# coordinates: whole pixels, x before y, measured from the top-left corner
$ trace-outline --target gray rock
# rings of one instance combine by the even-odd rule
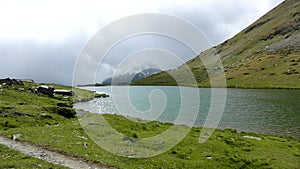
[[[70,90],[64,90],[60,89],[58,90],[54,90],[54,93],[57,94],[68,96],[73,96],[74,94],[74,92]]]
[[[14,79],[6,78],[4,79],[0,79],[0,84],[3,84],[1,85],[5,84],[9,86],[10,86],[14,84],[15,85],[24,85],[24,83],[22,81]]]
[[[42,85],[38,87],[37,90],[38,93],[42,93],[43,94],[52,96],[54,93],[54,88],[51,86]]]

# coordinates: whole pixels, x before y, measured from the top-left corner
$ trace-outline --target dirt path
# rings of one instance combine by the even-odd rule
[[[93,164],[85,162],[79,159],[73,158],[56,152],[50,151],[40,147],[32,145],[28,143],[24,142],[14,141],[10,139],[0,136],[0,144],[7,146],[10,148],[35,158],[41,159],[50,163],[55,164],[61,165],[72,169],[111,169],[111,167],[106,167],[102,166],[99,164]]]

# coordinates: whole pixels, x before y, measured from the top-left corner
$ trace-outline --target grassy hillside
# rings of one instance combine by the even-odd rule
[[[255,22],[235,36],[219,45],[201,53],[199,56],[186,63],[194,74],[199,86],[210,86],[207,70],[203,65],[200,58],[209,57],[217,53],[221,59],[224,67],[228,87],[269,88],[300,88],[300,14],[300,1],[296,0],[286,0],[281,4]],[[183,66],[176,69],[151,76],[133,83],[133,85],[177,85],[172,76],[176,76],[180,79],[179,84],[189,85],[190,78],[188,80]]]
[[[234,130],[229,129],[225,130],[216,130],[206,143],[199,143],[199,138],[202,128],[192,128],[183,141],[168,151],[155,157],[138,159],[121,157],[113,154],[101,148],[84,132],[83,128],[76,117],[65,116],[59,111],[63,108],[65,113],[73,108],[61,107],[57,107],[57,103],[71,104],[72,98],[61,97],[56,95],[50,96],[33,93],[30,90],[38,85],[30,82],[23,85],[14,85],[5,87],[0,90],[0,134],[10,138],[14,135],[19,134],[18,140],[29,142],[33,144],[63,153],[70,156],[79,157],[91,162],[100,163],[119,168],[142,168],[146,169],[159,168],[299,168],[300,164],[300,144],[299,139],[294,139],[290,137],[285,137],[247,133],[238,133]],[[124,139],[116,140],[124,144],[128,144],[128,149],[132,148],[128,138],[135,142],[139,142],[141,138],[153,136],[164,131],[173,125],[154,121],[152,122],[140,123],[131,121],[121,116],[113,115],[104,115],[105,118],[117,131],[125,134]],[[14,151],[4,146],[0,146],[0,168],[59,168],[59,166],[55,166],[21,154]],[[99,115],[86,112],[82,112],[82,117],[96,119]],[[103,133],[108,133],[111,131],[101,125],[97,124]],[[91,94],[89,91],[81,91],[81,94],[87,96]],[[68,89],[70,88],[58,85],[52,85],[58,88]],[[260,140],[254,139],[248,136],[259,137]],[[134,152],[128,150],[127,152],[134,156]],[[88,123],[93,127],[97,123]],[[163,141],[160,146],[166,146]]]
[[[20,84],[14,83],[10,85],[6,84],[7,85],[0,84],[0,136],[4,133],[15,129],[19,129],[23,132],[29,132],[34,131],[38,133],[42,132],[41,128],[46,128],[49,126],[58,125],[66,121],[67,123],[70,119],[74,119],[76,113],[72,108],[72,100],[93,98],[94,93],[86,90],[76,89],[76,95],[81,94],[80,98],[70,97],[65,97],[58,95],[49,96],[33,92],[40,84],[25,82]],[[25,155],[0,144],[0,169],[13,168],[67,168],[61,166],[48,163],[42,160]],[[71,87],[61,86],[62,85],[50,84],[59,89],[72,89]],[[58,107],[58,103],[64,104],[66,107]],[[21,137],[25,136],[20,131]],[[31,137],[32,140],[36,139],[35,137]],[[8,137],[12,138],[12,134]]]

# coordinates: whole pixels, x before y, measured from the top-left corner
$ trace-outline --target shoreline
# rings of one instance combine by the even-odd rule
[[[291,137],[295,139],[300,140],[300,137],[297,137],[297,135],[291,135],[285,134],[284,133],[285,132],[257,132],[257,128],[256,130],[250,130],[248,129],[244,130],[239,128],[233,127],[226,127],[226,125],[224,126],[220,125],[214,129],[222,130],[229,129],[233,129],[239,131],[239,133],[242,132],[247,132],[261,134],[277,136],[284,137]],[[241,90],[245,89],[252,90],[261,90],[257,88],[225,88],[228,89]],[[153,121],[157,121],[161,123],[170,123],[174,125],[176,125],[172,122],[168,121],[155,120]],[[123,116],[119,114],[118,114],[105,113],[101,115],[119,115],[123,117],[127,118],[127,116]],[[280,89],[268,88],[265,90],[291,90],[289,89]],[[137,120],[152,121],[150,120],[144,119],[140,119],[135,117],[128,117],[130,118],[139,119]],[[83,102],[87,102],[96,99],[95,97],[85,101],[80,101]],[[193,125],[192,127],[203,127],[203,123],[202,125]],[[160,87],[178,87],[176,86],[157,86]],[[110,87],[108,86],[98,86],[101,87]],[[191,127],[185,124],[181,124],[189,127]],[[293,90],[300,90],[300,89],[290,89]],[[91,113],[95,114],[99,114],[97,113],[91,112]],[[96,91],[85,89],[91,91],[96,92]],[[147,86],[150,87],[156,87],[154,86]],[[184,87],[190,87],[188,86],[181,86]],[[86,111],[90,111],[88,110],[83,110]],[[137,87],[139,86],[135,86],[133,87]],[[220,88],[215,88],[218,89]],[[118,84],[117,86],[119,86]],[[141,87],[143,87],[142,85]],[[200,87],[199,89],[201,89]],[[206,89],[205,87],[204,89]],[[80,103],[79,101],[78,103]]]
[[[162,168],[199,168],[199,166],[206,168],[218,168],[225,166],[232,168],[237,168],[243,165],[253,168],[258,168],[263,166],[271,168],[283,168],[287,166],[294,168],[300,165],[293,161],[299,161],[300,153],[299,148],[300,144],[299,140],[292,137],[288,137],[244,132],[237,133],[235,129],[216,129],[211,137],[204,143],[199,143],[199,139],[201,128],[193,127],[182,141],[174,147],[163,153],[151,158],[124,158],[102,149],[83,131],[83,127],[76,116],[72,117],[61,114],[61,110],[71,110],[71,108],[66,108],[58,107],[58,103],[64,103],[69,104],[74,97],[81,99],[86,98],[93,99],[94,93],[87,90],[77,90],[76,96],[66,98],[62,96],[49,96],[40,94],[32,93],[29,89],[37,85],[26,83],[24,86],[12,85],[0,92],[0,97],[3,101],[0,105],[0,135],[10,138],[14,138],[21,142],[25,142],[42,147],[48,147],[53,150],[94,163],[101,164],[118,168],[150,168]],[[131,146],[140,142],[142,138],[150,138],[164,132],[171,124],[152,121],[145,123],[140,123],[134,122],[122,116],[112,115],[104,115],[106,120],[120,133],[125,135],[114,141],[119,144],[114,144],[114,148],[121,149],[125,153],[126,157],[134,157],[137,152],[131,151]],[[23,158],[17,157],[18,162],[11,158],[7,158],[0,153],[0,161],[6,161],[6,165],[0,162],[0,168],[7,168],[7,165],[17,166]],[[86,125],[93,127],[99,127],[102,133],[112,134],[109,129],[102,126],[101,122],[92,121]],[[162,142],[158,142],[157,147],[149,145],[141,148],[146,152],[150,151],[157,152],[161,146],[167,146],[167,142]],[[28,161],[21,163],[28,168],[34,168],[34,164]],[[13,158],[13,152],[11,151],[6,153]],[[98,115],[90,114],[91,120]],[[269,156],[272,153],[272,162]],[[59,86],[65,89],[69,89],[67,87]],[[282,152],[280,155],[276,152]],[[83,116],[80,118],[87,118]]]
[[[156,122],[164,124],[183,126],[190,128],[191,130],[194,129],[200,128],[202,129],[205,127],[202,125],[197,125],[189,126],[185,124],[175,124],[171,122],[155,120],[150,120],[138,118],[137,117],[125,116],[118,114],[114,114],[104,113],[102,114],[91,112],[87,110],[81,109],[77,109],[75,108],[76,111],[81,111],[87,112],[91,114],[109,116],[117,116],[128,119],[135,119],[136,121],[151,122]],[[206,128],[220,131],[231,130],[235,130],[237,134],[246,134],[244,133],[257,135],[272,136],[279,137],[288,139],[289,138],[295,139],[300,141],[300,136],[299,138],[294,136],[277,134],[272,133],[268,133],[249,131],[243,130],[231,127],[226,127],[222,128],[216,127],[218,128]],[[80,113],[80,115],[82,115],[81,112]]]
[[[204,85],[200,85],[196,87],[199,88],[220,88],[237,89],[274,89],[291,90],[300,90],[300,86],[298,87],[292,87],[286,86],[288,87],[280,86],[251,86],[233,85],[229,85],[225,87],[217,87],[219,86],[213,87]],[[101,87],[118,86],[178,86],[176,85],[165,85],[161,84],[157,85],[153,84],[122,84],[118,85],[81,85],[76,87]],[[187,86],[179,86],[182,87],[194,87],[196,86],[191,86],[185,85]]]

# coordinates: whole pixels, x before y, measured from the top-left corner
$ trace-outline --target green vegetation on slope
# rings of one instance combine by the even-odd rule
[[[210,57],[217,53],[221,60],[224,67],[225,74],[228,87],[253,88],[300,88],[300,11],[300,1],[296,0],[287,0],[232,38],[217,46],[201,53],[199,56],[187,62],[187,65],[193,73],[198,83],[198,86],[205,87],[210,86],[207,70],[203,65],[200,58]],[[175,85],[180,84],[188,85],[191,80],[187,78],[184,66],[181,66],[176,69],[170,71],[157,74],[133,83],[133,85]],[[172,76],[180,80],[175,82]],[[212,68],[210,72],[218,72]]]
[[[74,117],[75,112],[72,108],[72,97],[68,98],[59,95],[49,96],[33,93],[32,89],[36,88],[39,84],[30,83],[26,82],[22,85],[18,85],[14,84],[10,85],[1,85],[0,92],[0,134],[4,134],[2,133],[13,129],[21,129],[32,128],[32,130],[36,130],[39,127],[44,127],[54,125],[58,125],[60,121],[64,121],[70,117]],[[0,168],[66,168],[61,166],[51,164],[35,158],[33,158],[18,152],[10,149],[7,147],[0,144]],[[58,88],[70,89],[70,87],[52,84]],[[58,107],[56,103],[64,103],[65,107]],[[85,97],[92,96],[91,92],[86,92]]]
[[[0,93],[0,135],[4,135],[10,138],[16,134],[20,134],[19,140],[50,148],[59,152],[63,152],[68,155],[83,158],[88,161],[97,162],[119,168],[188,168],[300,168],[300,141],[289,137],[283,137],[250,133],[238,133],[234,130],[229,129],[225,130],[216,130],[206,143],[200,144],[198,141],[202,128],[192,128],[183,141],[168,151],[155,157],[138,159],[121,157],[113,154],[99,147],[84,131],[77,118],[74,117],[68,118],[58,113],[61,111],[56,109],[58,102],[70,104],[72,98],[66,98],[58,96],[51,97],[46,95],[32,93],[26,90],[18,90],[21,88],[30,88],[37,84],[27,84],[24,86],[13,85],[3,89]],[[172,124],[153,122],[138,123],[138,121],[131,121],[124,117],[115,115],[103,115],[109,124],[118,131],[125,134],[124,138],[127,138],[137,142],[142,138],[153,136],[164,131],[172,126]],[[15,163],[17,159],[22,160],[24,166],[32,166],[34,159],[24,160],[28,158],[21,155],[13,156],[17,152],[1,147],[0,152],[0,166],[13,166],[16,168],[23,168]],[[89,117],[102,116],[80,111],[83,117]],[[261,138],[261,140],[242,137],[245,136],[252,136]],[[123,143],[130,145],[130,141],[123,139]],[[103,133],[108,132],[105,127],[101,129]],[[83,93],[88,91],[80,91]],[[5,159],[5,163],[1,162]]]

